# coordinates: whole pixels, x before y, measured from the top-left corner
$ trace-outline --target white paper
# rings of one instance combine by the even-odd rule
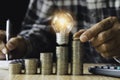
[[[0,69],[8,69],[9,67],[9,63],[12,61],[10,60],[8,61],[4,60],[0,60]]]

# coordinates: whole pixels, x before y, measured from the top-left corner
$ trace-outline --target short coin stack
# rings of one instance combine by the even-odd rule
[[[21,63],[11,62],[9,65],[9,74],[20,74],[22,69],[22,64]]]
[[[25,59],[25,74],[36,74],[37,72],[37,59],[31,58],[33,59]]]
[[[40,53],[40,57],[41,69],[41,74],[45,75],[49,75],[52,74],[53,70],[53,53]]]
[[[58,46],[57,48],[56,46],[56,50],[57,64],[57,74],[60,75],[64,75],[68,74],[68,47],[62,46]]]
[[[72,75],[78,75],[83,74],[83,63],[82,58],[83,56],[81,48],[81,44],[79,40],[74,40],[72,44],[73,53],[72,56]]]

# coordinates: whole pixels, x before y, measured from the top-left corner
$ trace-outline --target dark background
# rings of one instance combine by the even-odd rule
[[[5,29],[6,24],[5,24],[7,19],[10,19],[12,24],[12,27],[14,32],[12,33],[16,34],[19,33],[19,32],[21,28],[21,22],[23,21],[27,8],[28,8],[29,0],[0,0],[0,29]]]

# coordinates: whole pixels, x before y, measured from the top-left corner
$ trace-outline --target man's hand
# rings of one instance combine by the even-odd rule
[[[6,35],[5,36],[5,31],[1,30],[0,31],[0,59],[5,59],[5,54],[10,52],[11,57],[15,59],[16,58],[20,58],[24,56],[27,48],[26,41],[20,36],[14,37],[10,39],[7,43],[5,43],[5,39]]]
[[[6,53],[9,53],[9,52],[12,53],[10,54],[12,56],[12,58],[20,58],[24,56],[27,48],[26,49],[27,45],[26,45],[26,41],[21,37],[19,36],[11,38],[7,43],[5,43],[6,33],[4,30],[0,30],[0,59],[5,59],[5,55]],[[11,51],[11,52],[10,51]]]
[[[15,59],[15,58],[20,58],[22,57],[25,56],[26,50],[27,50],[27,44],[26,44],[26,41],[21,36],[14,37],[10,39],[10,40],[6,43],[6,47],[4,47],[4,49],[2,51],[5,55],[4,51],[9,53],[9,51],[12,58]],[[11,51],[11,52],[10,51]]]
[[[73,37],[75,37],[75,38],[79,36],[81,42],[83,42],[90,41],[91,43],[95,48],[103,57],[107,57],[120,56],[120,24],[119,20],[115,17],[109,17],[105,19],[104,19],[98,23],[97,23],[90,28],[86,30],[80,30],[79,32],[75,33]]]

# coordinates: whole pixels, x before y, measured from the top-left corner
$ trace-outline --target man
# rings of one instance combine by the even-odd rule
[[[30,0],[30,3],[28,7],[28,11],[27,12],[24,20],[22,25],[23,27],[23,29],[20,34],[17,35],[19,36],[10,39],[6,45],[6,48],[4,47],[5,48],[0,51],[4,53],[4,50],[12,51],[12,53],[11,53],[13,58],[28,57],[39,57],[39,53],[45,51],[55,51],[55,47],[56,43],[55,39],[55,35],[50,24],[51,19],[50,18],[54,12],[55,11],[59,9],[68,11],[72,14],[73,14],[77,24],[76,26],[78,32],[72,37],[80,37],[80,41],[83,42],[88,42],[86,43],[85,44],[85,61],[94,62],[100,62],[105,61],[103,62],[109,61],[103,57],[110,57],[111,58],[115,56],[120,56],[119,51],[120,53],[120,41],[119,43],[120,38],[119,33],[120,35],[120,26],[119,19],[116,19],[120,17],[119,11],[120,11],[119,6],[120,8],[120,1],[118,0]],[[1,32],[1,42],[5,34]],[[93,48],[90,45],[89,47],[89,43],[93,45]],[[93,49],[94,48],[98,51],[98,53]],[[111,16],[116,16],[114,17],[109,17]],[[99,53],[102,55],[97,54]],[[101,56],[101,55],[104,56],[102,57]]]

